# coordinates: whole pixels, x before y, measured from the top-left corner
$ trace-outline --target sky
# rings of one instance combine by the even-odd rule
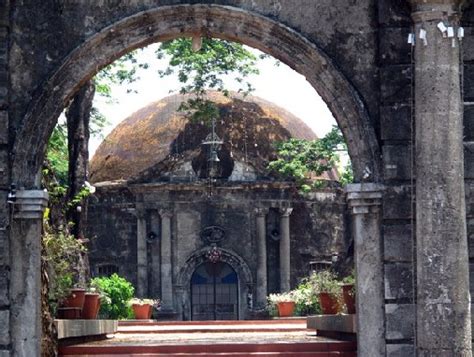
[[[305,77],[299,74],[283,63],[275,66],[276,60],[270,56],[258,62],[260,74],[252,77],[248,80],[256,88],[252,95],[260,97],[273,103],[287,110],[304,121],[319,137],[323,137],[336,123],[327,106],[311,85],[306,81]],[[112,96],[116,100],[112,103],[96,95],[94,105],[100,112],[104,114],[110,123],[104,130],[104,137],[108,135],[119,123],[136,111],[152,102],[159,100],[171,94],[170,91],[177,91],[180,85],[175,75],[160,79],[157,73],[158,69],[166,69],[167,60],[157,60],[154,54],[157,44],[152,44],[139,53],[138,62],[146,62],[151,66],[147,69],[139,70],[137,74],[139,79],[131,85],[117,85],[112,87]],[[90,145],[90,157],[92,157],[103,138],[91,138]],[[237,89],[237,84],[230,78],[225,80],[227,89]],[[255,49],[251,49],[257,55],[262,53]],[[130,88],[138,92],[127,92]]]

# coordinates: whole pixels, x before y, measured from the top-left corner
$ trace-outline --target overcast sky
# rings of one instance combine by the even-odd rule
[[[275,67],[275,58],[269,58],[259,61],[260,75],[254,76],[251,81],[256,90],[252,95],[258,96],[286,109],[307,123],[319,137],[324,136],[336,122],[326,105],[313,88],[304,77],[282,63]],[[159,78],[156,70],[166,68],[167,60],[158,61],[153,54],[158,44],[149,46],[140,52],[140,60],[150,64],[149,68],[138,72],[140,79],[132,85],[114,86],[112,90],[116,103],[108,103],[97,95],[94,104],[110,121],[110,125],[105,128],[104,137],[111,132],[116,125],[136,111],[150,103],[170,95],[170,91],[179,89],[180,85],[176,77]],[[102,139],[96,138],[91,138],[90,147],[90,156],[92,157]],[[226,82],[229,89],[237,88],[235,83],[230,79]],[[135,89],[139,93],[126,93],[129,88]],[[258,55],[259,51],[252,49]]]

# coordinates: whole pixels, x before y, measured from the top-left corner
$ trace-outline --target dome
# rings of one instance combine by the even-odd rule
[[[188,158],[198,155],[202,142],[210,132],[209,127],[201,124],[190,124],[183,113],[177,111],[180,103],[188,99],[188,95],[173,95],[150,104],[134,113],[118,125],[101,143],[90,163],[90,182],[128,180],[164,161],[170,161],[171,156],[175,162],[179,158]],[[218,92],[209,92],[207,96],[218,105],[220,117],[216,120],[216,132],[223,141],[226,152],[230,155],[248,163],[257,171],[264,171],[269,161],[275,158],[274,143],[291,137],[310,140],[317,138],[313,131],[301,120],[287,111],[263,99],[251,96],[246,97],[233,93],[231,99]]]

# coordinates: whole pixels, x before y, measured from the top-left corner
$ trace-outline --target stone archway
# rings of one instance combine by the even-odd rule
[[[224,248],[219,248],[221,255],[220,260],[228,265],[236,272],[238,277],[239,315],[239,319],[243,318],[248,313],[248,303],[247,299],[249,294],[253,292],[253,280],[250,268],[244,260],[239,255],[232,251]],[[187,259],[184,266],[180,269],[177,280],[177,292],[182,296],[176,301],[181,301],[181,306],[179,308],[184,312],[184,316],[188,317],[191,308],[189,299],[191,292],[191,278],[196,269],[204,263],[208,261],[207,256],[210,247],[206,247],[195,252]]]
[[[380,151],[376,136],[365,107],[357,91],[341,73],[327,56],[314,44],[292,29],[269,18],[236,8],[219,5],[179,5],[175,6],[164,6],[132,15],[107,27],[92,36],[70,54],[56,71],[44,84],[33,100],[24,118],[13,148],[14,156],[12,168],[12,181],[27,188],[38,186],[37,174],[41,166],[47,141],[59,115],[78,89],[100,69],[131,50],[156,42],[197,33],[240,42],[259,49],[277,58],[305,76],[325,101],[333,113],[346,139],[353,164],[354,172],[357,181],[379,181],[381,176]]]
[[[316,45],[291,28],[268,17],[234,7],[218,5],[187,5],[162,6],[129,15],[90,35],[64,59],[61,65],[51,70],[51,74],[37,89],[22,120],[18,123],[15,140],[12,144],[10,181],[21,188],[32,189],[40,187],[40,171],[48,139],[61,112],[80,87],[94,76],[98,70],[131,50],[156,42],[197,33],[240,42],[262,50],[285,63],[307,78],[329,106],[346,138],[357,181],[381,181],[381,161],[380,150],[374,128],[363,101],[357,90],[341,72],[327,55]],[[10,246],[10,254],[17,258],[11,266],[12,276],[10,287],[11,295],[18,294],[19,299],[23,296],[36,296],[39,290],[39,275],[36,271],[28,272],[30,281],[18,278],[17,274],[26,271],[24,265],[39,266],[39,249],[36,245],[41,229],[41,222],[39,218],[32,222],[27,236],[21,228],[21,222],[13,222],[9,240],[15,243]],[[39,316],[38,309],[27,317],[24,311],[29,302],[24,301],[11,308],[11,321],[14,350],[25,347],[35,350],[36,338],[28,338],[39,332],[38,327]],[[31,326],[32,333],[22,329],[22,325]],[[22,248],[28,245],[32,247],[29,251]],[[37,259],[30,264],[31,257]]]

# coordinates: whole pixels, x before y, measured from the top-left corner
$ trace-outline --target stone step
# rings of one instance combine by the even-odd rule
[[[106,357],[135,357],[158,357],[162,356],[173,357],[186,357],[190,356],[207,357],[246,357],[250,356],[261,357],[296,357],[300,356],[317,357],[357,357],[357,352],[340,352],[334,351],[332,352],[256,352],[252,353],[247,352],[243,353],[192,353],[160,354],[152,353],[154,354],[122,354],[82,355],[80,356],[91,357],[95,356]],[[72,357],[78,355],[60,355],[63,357]]]
[[[137,355],[144,356],[148,355],[159,356],[227,356],[288,356],[309,355],[317,357],[342,356],[347,357],[352,356],[356,356],[356,346],[355,342],[338,341],[331,342],[323,341],[322,342],[306,343],[239,343],[202,345],[198,344],[190,345],[160,345],[156,346],[144,345],[102,345],[102,346],[88,345],[64,346],[59,349],[60,356],[104,356]]]
[[[252,332],[281,332],[304,331],[308,331],[306,320],[298,319],[300,320],[288,321],[269,322],[251,321],[233,323],[226,321],[223,323],[210,322],[192,323],[175,323],[177,322],[170,323],[148,322],[149,323],[129,322],[119,322],[118,332],[122,334],[142,334],[165,333],[171,334],[180,333],[214,333],[212,332],[225,333]]]

